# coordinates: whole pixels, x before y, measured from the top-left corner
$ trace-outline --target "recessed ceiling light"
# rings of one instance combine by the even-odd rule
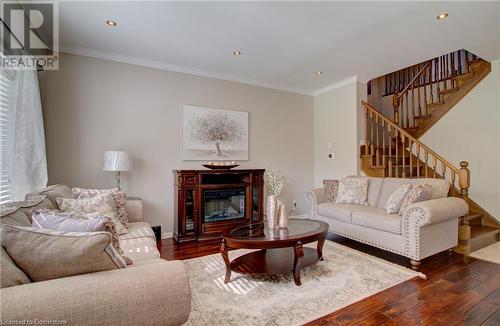
[[[320,71],[316,71],[314,74],[319,76],[320,75],[323,73]]]
[[[108,26],[113,27],[117,26],[117,25],[116,21],[111,20],[107,20],[106,23]]]
[[[233,55],[239,56],[240,54],[241,56],[241,51],[233,51]]]
[[[444,13],[440,13],[437,17],[436,16],[437,20],[443,20],[447,18],[448,17],[448,13],[446,12],[442,12]]]

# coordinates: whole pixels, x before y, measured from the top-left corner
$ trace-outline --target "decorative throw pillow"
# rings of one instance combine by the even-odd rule
[[[125,256],[119,242],[119,236],[116,230],[115,225],[109,218],[98,213],[89,213],[87,214],[79,212],[63,212],[52,210],[39,210],[33,214],[32,218],[33,222],[33,227],[48,229],[59,231],[78,232],[85,232],[106,231],[111,233],[113,246],[122,257],[128,266],[132,264],[132,260]]]
[[[84,232],[107,231],[108,227],[107,225],[111,220],[107,217],[95,213],[82,215],[74,214],[70,212],[61,212],[46,210],[39,210],[32,214],[32,226],[36,228],[42,228],[60,231],[77,232]]]
[[[368,182],[367,178],[359,177],[354,178],[349,178],[343,179],[338,181],[338,190],[336,199],[334,203],[341,204],[339,203],[348,204],[356,204],[367,205],[367,198]]]
[[[386,212],[389,214],[397,214],[399,211],[403,201],[412,187],[410,184],[403,184],[395,190],[394,191],[389,197],[386,203]]]
[[[335,203],[337,195],[338,189],[338,180],[328,179],[323,180],[323,182],[325,190],[326,200],[329,202]]]
[[[0,281],[0,287],[3,288],[18,285],[29,283],[31,282],[27,276],[17,267],[3,247],[1,245],[1,253],[0,262],[1,266]]]
[[[99,195],[106,194],[110,194],[113,198],[114,203],[118,219],[126,229],[128,229],[128,225],[127,204],[126,199],[127,195],[122,191],[118,188],[106,189],[88,189],[76,187],[72,188],[73,195],[77,198],[81,199],[86,198],[91,198]]]
[[[22,271],[33,281],[41,281],[101,271],[125,268],[126,264],[112,245],[112,236],[107,232],[69,232],[35,228],[4,225],[1,232],[2,244],[11,258]]]
[[[415,186],[409,191],[407,195],[404,199],[399,210],[399,215],[403,215],[408,206],[414,203],[429,200],[432,198],[432,186],[429,184],[422,184]]]
[[[113,199],[111,194],[102,194],[94,197],[88,198],[77,199],[61,198],[57,198],[57,203],[60,210],[66,212],[89,213],[98,213],[105,216],[109,217],[111,221],[115,224],[115,227],[119,235],[127,233],[127,230],[118,219]]]

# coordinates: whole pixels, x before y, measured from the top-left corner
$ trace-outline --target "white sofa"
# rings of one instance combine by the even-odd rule
[[[311,218],[323,221],[329,224],[329,231],[336,234],[383,249],[409,258],[413,268],[417,270],[421,259],[456,246],[458,241],[458,219],[469,211],[465,201],[459,198],[447,197],[450,185],[447,180],[426,178],[416,179],[390,178],[376,178],[368,177],[368,205],[342,204],[337,204],[326,201],[324,188],[312,189],[306,192],[306,199],[310,207]],[[432,185],[432,196],[431,200],[415,203],[408,207],[403,216],[396,214],[386,214],[385,207],[387,200],[393,191],[401,185],[409,183],[413,185],[422,183]]]

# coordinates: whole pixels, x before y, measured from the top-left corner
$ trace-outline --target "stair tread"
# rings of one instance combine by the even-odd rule
[[[453,79],[468,79],[473,77],[473,72],[469,72],[456,76],[454,76]]]
[[[431,117],[433,115],[429,114],[427,114],[423,115],[415,116],[415,119],[427,119]]]
[[[440,101],[426,104],[428,105],[426,106],[430,108],[432,107],[444,105],[445,101],[444,103],[444,100],[442,100]]]
[[[500,229],[492,227],[486,226],[472,226],[471,229],[471,238],[475,238],[486,235],[498,233],[500,232]]]
[[[451,87],[453,88],[449,88],[445,90],[441,90],[440,93],[441,94],[445,94],[454,93],[458,91],[459,89],[459,87]]]

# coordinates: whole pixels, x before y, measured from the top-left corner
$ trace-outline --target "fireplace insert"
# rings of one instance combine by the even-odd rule
[[[206,190],[203,191],[203,221],[204,223],[230,220],[243,218],[245,217],[246,197],[246,192],[245,187],[241,189],[228,189]]]

